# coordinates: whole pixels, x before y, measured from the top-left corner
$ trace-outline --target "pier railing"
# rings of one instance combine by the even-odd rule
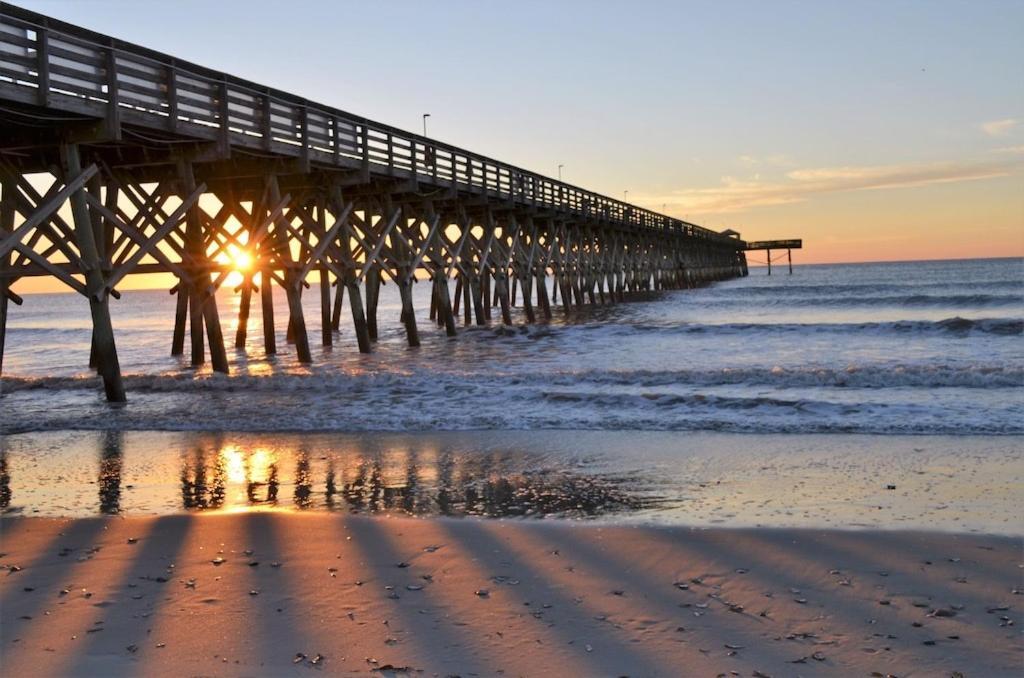
[[[413,133],[402,130],[220,72],[9,5],[0,5],[0,98],[104,119],[119,135],[122,123],[208,140],[244,152],[292,156],[302,161],[361,171],[367,180],[372,176],[391,176],[507,200],[518,206],[533,206],[626,226],[692,237],[743,249],[741,242],[694,224],[651,211]]]

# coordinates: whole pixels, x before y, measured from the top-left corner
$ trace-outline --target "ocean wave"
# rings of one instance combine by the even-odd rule
[[[731,323],[713,324],[691,323],[639,323],[623,324],[616,327],[619,333],[632,331],[645,332],[690,333],[744,333],[759,332],[808,333],[829,332],[848,333],[853,332],[883,334],[951,334],[955,335],[980,334],[1011,336],[1024,334],[1024,319],[1001,317],[970,319],[957,316],[936,321],[922,320],[904,320],[881,322],[843,323]]]
[[[711,296],[718,294],[737,295],[770,295],[776,297],[788,295],[835,295],[891,292],[895,293],[924,290],[948,290],[959,294],[964,290],[986,290],[1005,293],[1011,292],[1024,293],[1024,279],[1002,279],[994,280],[913,282],[909,281],[849,283],[805,283],[786,280],[784,284],[750,284],[748,277],[743,283],[731,284],[726,283],[708,289]]]
[[[502,430],[719,431],[746,433],[843,433],[947,435],[1024,435],[1024,409],[1019,404],[980,408],[965,407],[956,412],[922,403],[842,402],[810,397],[736,396],[696,393],[686,395],[651,392],[616,394],[600,391],[547,389],[535,392],[514,406],[483,405],[478,393],[447,403],[425,395],[398,403],[386,398],[371,397],[353,402],[337,398],[335,393],[315,401],[268,398],[263,394],[247,394],[206,404],[140,400],[112,414],[97,407],[93,417],[67,413],[65,407],[1,422],[0,429],[7,434],[52,430],[126,430],[258,432],[318,432],[331,433]]]
[[[123,376],[128,392],[157,393],[247,392],[392,393],[398,394],[440,390],[493,389],[499,396],[501,389],[560,387],[579,385],[594,385],[611,387],[768,386],[780,389],[827,387],[875,389],[900,388],[1010,388],[1024,386],[1024,367],[997,364],[933,365],[868,364],[839,367],[813,366],[786,367],[774,366],[706,369],[628,370],[558,370],[524,376],[518,371],[504,372],[500,370],[485,374],[423,370],[400,372],[333,372],[223,375],[208,373],[197,375],[189,372],[157,375],[130,374]],[[0,382],[3,391],[8,393],[26,390],[97,390],[101,385],[96,377],[5,377]]]
[[[793,307],[851,308],[872,307],[925,308],[949,308],[962,309],[1010,307],[1024,305],[1024,294],[935,294],[917,293],[865,295],[861,292],[851,291],[846,294],[808,295],[795,294],[792,289],[777,290],[775,295],[766,294],[757,299],[757,303],[788,308]],[[745,293],[732,296],[710,295],[700,302],[706,306],[748,306],[752,301]]]

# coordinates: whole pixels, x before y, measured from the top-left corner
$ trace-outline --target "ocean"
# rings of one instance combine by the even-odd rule
[[[892,526],[1016,533],[1024,530],[1015,507],[1024,476],[1024,260],[1002,259],[927,262],[797,266],[793,274],[754,268],[750,276],[697,289],[652,293],[646,301],[602,306],[533,326],[516,314],[514,326],[465,327],[451,340],[427,320],[429,286],[416,285],[416,304],[423,346],[407,348],[394,285],[385,286],[379,314],[381,333],[373,354],[360,355],[345,317],[332,349],[321,349],[316,289],[305,295],[314,363],[303,367],[279,331],[279,356],[264,357],[258,304],[254,304],[247,352],[228,351],[233,374],[226,377],[169,356],[174,300],[166,291],[126,291],[111,310],[130,402],[112,408],[88,370],[89,322],[85,300],[70,294],[31,295],[11,313],[0,401],[1,503],[4,509],[52,516],[257,508],[290,508],[459,515],[600,517],[686,524]],[[219,302],[226,338],[233,343],[238,297],[224,289]],[[277,305],[282,330],[286,305]]]
[[[358,354],[351,326],[344,323],[332,349],[319,349],[317,294],[306,293],[306,315],[314,350],[313,366],[300,366],[283,336],[284,300],[278,298],[279,356],[264,357],[258,303],[250,324],[248,353],[228,351],[233,374],[226,377],[169,356],[174,299],[164,291],[130,291],[111,304],[120,358],[131,402],[124,409],[109,408],[87,366],[90,334],[87,303],[74,294],[31,295],[23,307],[12,307],[2,385],[0,430],[7,432],[77,429],[245,431],[637,430],[821,433],[1018,434],[1024,432],[1024,262],[1017,259],[799,266],[793,275],[753,268],[751,276],[702,288],[653,294],[650,301],[598,307],[567,319],[558,312],[549,324],[470,327],[452,341],[429,325],[429,285],[415,286],[423,346],[407,348],[394,285],[385,286],[380,311],[381,337],[372,355]],[[225,289],[219,304],[227,341],[233,343],[238,296]]]

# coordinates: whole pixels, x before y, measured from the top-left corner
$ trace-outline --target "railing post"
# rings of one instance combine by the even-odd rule
[[[364,182],[369,181],[370,170],[369,143],[369,130],[367,124],[363,123],[361,130],[362,134],[362,146],[361,150],[362,160],[362,178]]]
[[[272,139],[272,125],[271,102],[271,98],[269,90],[263,93],[262,102],[262,109],[261,130],[263,137],[263,149],[267,151],[271,151]]]
[[[220,125],[218,143],[222,157],[227,157],[230,153],[230,139],[229,118],[230,114],[228,100],[228,89],[226,80],[222,79],[218,84],[218,114]]]
[[[332,115],[330,118],[331,135],[332,143],[333,161],[335,165],[340,164],[340,137],[338,129],[338,120],[336,116]],[[339,283],[339,292],[342,288]]]
[[[168,129],[173,132],[177,130],[178,122],[177,77],[176,68],[173,63],[167,67],[167,93],[168,115]]]
[[[310,165],[309,130],[309,114],[307,105],[302,105],[300,109],[299,124],[300,126],[299,133],[301,148],[300,160],[301,164],[301,171],[305,173],[309,171]]]
[[[40,106],[48,106],[50,101],[49,97],[50,81],[49,56],[49,49],[48,30],[40,28],[36,32],[37,70],[37,82],[38,86],[37,101]]]
[[[391,132],[387,132],[387,153],[388,167],[389,173],[393,174],[394,170],[394,153],[393,136]]]
[[[119,86],[118,82],[116,53],[113,43],[107,47],[105,64],[107,87],[107,108],[105,124],[107,133],[115,140],[121,140],[121,132],[119,102]]]

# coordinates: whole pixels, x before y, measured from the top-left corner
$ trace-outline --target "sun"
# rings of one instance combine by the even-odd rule
[[[232,254],[232,265],[235,271],[246,271],[250,270],[253,264],[253,260],[252,256],[248,251],[240,250]]]

